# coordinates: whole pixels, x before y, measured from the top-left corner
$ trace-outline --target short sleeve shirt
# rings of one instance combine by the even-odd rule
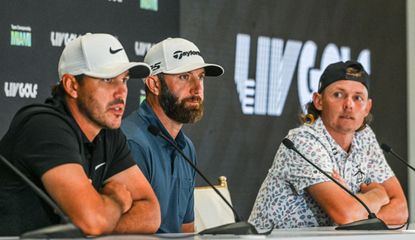
[[[55,167],[69,163],[80,164],[83,168],[87,177],[91,179],[93,185],[98,192],[106,179],[132,166],[136,165],[130,154],[126,140],[120,129],[102,129],[92,143],[87,139],[66,108],[65,103],[55,99],[48,99],[48,103],[54,106],[56,111],[60,112],[62,116],[68,120],[68,123],[55,114],[43,113],[34,115],[22,124],[18,123],[21,117],[15,117],[11,124],[17,124],[15,128],[10,128],[0,143],[0,152],[40,188],[43,189],[41,178],[44,173]],[[23,232],[58,223],[60,219],[53,211],[51,207],[46,204],[18,177],[8,169],[1,165],[0,170],[0,235],[17,235]]]
[[[259,228],[290,228],[326,226],[335,224],[307,192],[306,188],[312,185],[330,180],[303,159],[298,154],[282,145],[280,145],[270,169],[260,189],[250,216],[249,221]],[[361,183],[377,182],[381,183],[394,175],[386,160],[373,132],[369,125],[361,131],[355,133],[349,152],[345,152],[330,135],[319,117],[313,125],[303,125],[298,128],[291,130],[287,136],[299,151],[311,161],[330,175],[335,169],[348,185],[349,189],[355,193],[359,192]]]
[[[178,146],[195,165],[196,163],[196,155],[193,143],[181,130],[175,139],[172,138],[156,116],[145,100],[137,110],[124,119],[121,127],[127,137],[132,154],[135,160],[150,183],[159,200],[161,211],[161,225],[158,231],[160,233],[173,232],[181,232],[181,224],[190,223],[194,221],[194,197],[193,192],[195,184],[195,172],[188,162],[177,152],[177,150],[161,137],[152,135],[147,129],[150,124],[156,126],[166,136]]]

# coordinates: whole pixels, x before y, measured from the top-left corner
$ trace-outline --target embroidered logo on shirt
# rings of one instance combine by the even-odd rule
[[[105,162],[100,164],[96,166],[95,167],[95,171],[99,168],[106,164]]]

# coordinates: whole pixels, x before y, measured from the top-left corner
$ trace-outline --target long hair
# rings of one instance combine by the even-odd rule
[[[321,111],[317,109],[314,105],[312,101],[310,101],[310,102],[306,104],[306,108],[307,112],[306,114],[301,113],[299,118],[301,124],[306,124],[310,125],[314,123],[320,116],[321,115]],[[362,125],[355,131],[357,132],[362,130],[366,128],[366,126],[370,124],[373,120],[373,116],[372,113],[369,113],[364,119]]]

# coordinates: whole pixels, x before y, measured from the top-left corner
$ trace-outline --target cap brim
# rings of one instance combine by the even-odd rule
[[[101,68],[94,71],[87,72],[83,73],[85,74],[92,77],[99,78],[111,78],[115,77],[128,70],[129,70],[129,74],[131,78],[144,78],[150,75],[151,71],[150,67],[147,64],[143,63],[135,62],[131,62],[129,63],[120,63],[116,65],[114,65],[110,67]]]
[[[177,74],[186,72],[201,68],[204,68],[205,70],[205,76],[219,76],[223,74],[224,73],[224,69],[220,66],[216,64],[202,63],[193,63],[195,64],[191,64],[184,66],[168,71],[162,71],[163,73],[170,74]]]

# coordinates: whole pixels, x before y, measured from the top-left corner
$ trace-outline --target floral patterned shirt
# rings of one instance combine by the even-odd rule
[[[334,225],[334,223],[306,191],[309,186],[330,180],[308,163],[299,155],[281,144],[277,152],[272,165],[260,189],[248,222],[261,229],[278,228],[296,228]],[[349,152],[345,152],[328,133],[322,121],[319,117],[313,125],[303,125],[298,128],[290,130],[287,137],[303,155],[330,175],[335,169],[346,182],[350,190],[355,193],[359,192],[361,183],[377,182],[381,183],[393,176],[393,172],[387,163],[379,144],[372,129],[368,126],[363,130],[355,133]]]

